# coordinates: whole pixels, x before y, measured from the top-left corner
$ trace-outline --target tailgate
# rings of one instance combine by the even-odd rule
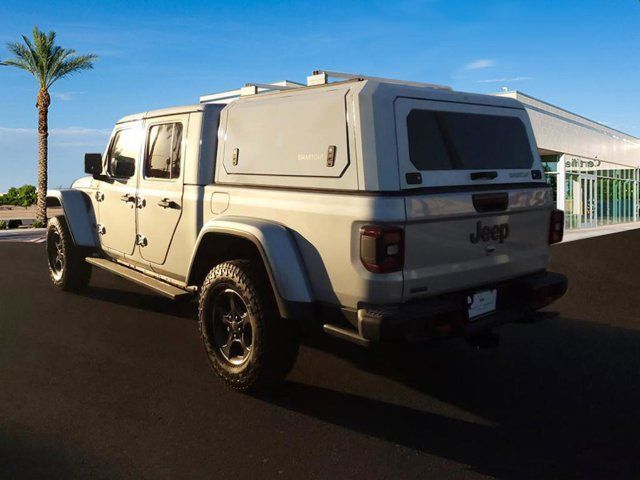
[[[406,197],[407,224],[405,229],[404,300],[478,287],[545,269],[549,254],[548,237],[551,211],[553,207],[550,189],[543,185],[539,187],[513,188],[503,190],[410,195]]]

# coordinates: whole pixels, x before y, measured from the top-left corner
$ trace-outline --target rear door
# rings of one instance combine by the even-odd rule
[[[182,214],[182,206],[184,163],[186,143],[185,139],[189,115],[174,115],[169,117],[149,119],[145,125],[145,143],[141,173],[139,181],[137,199],[138,213],[137,228],[142,259],[153,264],[163,265],[176,228]]]
[[[550,212],[553,204],[550,191],[543,177],[539,158],[528,118],[524,109],[510,108],[399,98],[396,102],[396,128],[401,179],[406,195],[407,224],[405,231],[405,300],[426,294],[435,294],[478,287],[544,269],[548,259],[548,236]]]

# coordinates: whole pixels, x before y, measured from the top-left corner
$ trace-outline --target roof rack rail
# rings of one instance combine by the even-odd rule
[[[450,86],[419,82],[407,81],[387,78],[366,76],[366,75],[338,72],[323,70],[314,70],[311,76],[307,76],[307,86],[321,85],[329,83],[329,78],[337,78],[345,80],[371,80],[383,82],[410,86],[423,87],[445,90],[453,90]]]
[[[275,91],[287,90],[304,87],[306,85],[288,80],[283,80],[283,81],[265,84],[261,83],[248,83],[238,89],[204,95],[200,97],[200,103],[213,103],[226,104],[242,96],[251,95]]]
[[[266,84],[262,83],[248,83],[238,89],[204,95],[200,97],[200,103],[208,103],[227,104],[243,96],[254,95],[271,92],[301,88],[308,86],[324,85],[330,83],[329,78],[335,78],[343,81],[358,80],[370,80],[401,85],[429,88],[444,90],[453,90],[448,86],[419,82],[406,81],[395,79],[368,76],[359,74],[354,74],[321,70],[314,70],[311,76],[308,76],[306,85],[288,80]]]

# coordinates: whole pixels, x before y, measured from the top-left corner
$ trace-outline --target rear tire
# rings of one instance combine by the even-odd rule
[[[219,264],[210,271],[202,286],[199,303],[199,328],[210,364],[217,376],[234,389],[244,392],[253,392],[276,385],[282,381],[292,368],[298,353],[298,340],[295,331],[290,323],[279,316],[267,279],[246,260],[234,260]]]
[[[89,282],[92,271],[91,265],[85,261],[85,251],[75,245],[64,216],[57,216],[50,219],[47,226],[46,243],[48,266],[51,280],[54,285],[64,291],[77,291],[85,287]]]

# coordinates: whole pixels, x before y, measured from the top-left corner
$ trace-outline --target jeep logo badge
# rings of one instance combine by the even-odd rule
[[[490,226],[483,226],[481,221],[478,221],[476,227],[476,232],[469,235],[471,243],[475,244],[482,240],[483,242],[487,242],[491,240],[502,243],[509,237],[509,225],[506,223]]]

